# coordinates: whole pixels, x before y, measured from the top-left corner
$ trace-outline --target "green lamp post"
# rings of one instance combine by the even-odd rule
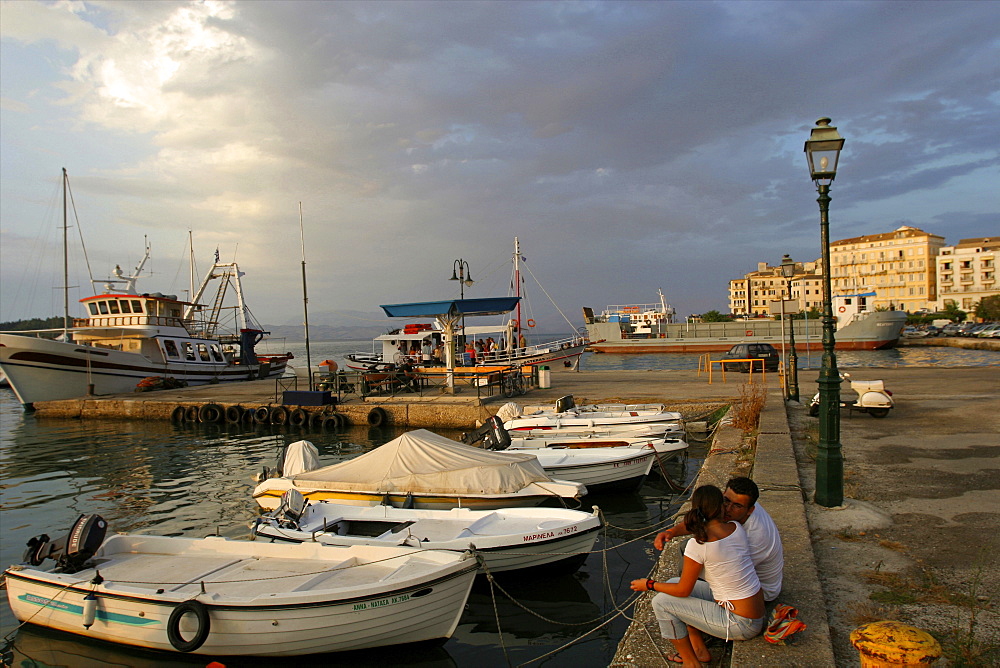
[[[843,458],[840,440],[840,375],[837,368],[835,352],[835,322],[832,305],[832,299],[829,224],[830,185],[835,177],[840,153],[845,141],[831,124],[831,118],[820,118],[804,146],[811,177],[817,188],[820,213],[821,245],[823,272],[822,295],[823,299],[822,336],[823,355],[819,379],[819,437],[816,467],[816,503],[825,507],[839,507],[843,501]]]
[[[789,353],[787,377],[787,399],[795,402],[799,402],[799,391],[797,379],[797,355],[795,347],[794,328],[794,321],[790,314],[788,318],[790,351]],[[792,279],[794,275],[795,263],[789,255],[785,254],[782,259],[780,266],[782,276],[786,279],[787,283],[788,295],[790,301],[792,298]]]

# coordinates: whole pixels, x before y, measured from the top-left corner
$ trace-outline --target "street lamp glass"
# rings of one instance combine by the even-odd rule
[[[829,185],[834,179],[836,175],[840,153],[845,141],[838,133],[836,127],[830,126],[831,118],[822,118],[817,121],[817,126],[811,130],[810,139],[806,141],[804,149],[807,155],[811,178],[819,185]]]
[[[788,279],[793,278],[795,266],[794,262],[789,255],[785,254],[782,259],[780,266],[781,273],[784,278]]]

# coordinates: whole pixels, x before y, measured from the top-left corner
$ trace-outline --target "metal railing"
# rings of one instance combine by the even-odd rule
[[[341,402],[352,397],[362,399],[374,396],[389,398],[426,397],[453,393],[474,396],[479,399],[504,396],[511,397],[526,393],[530,388],[538,386],[538,371],[536,366],[526,365],[471,370],[460,368],[452,372],[453,385],[449,385],[449,374],[444,368],[418,369],[397,369],[382,371],[340,371],[333,373],[313,372],[313,386],[319,391],[331,391]]]

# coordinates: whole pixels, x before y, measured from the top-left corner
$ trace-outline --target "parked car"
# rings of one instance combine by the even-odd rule
[[[779,353],[771,344],[763,343],[742,343],[734,345],[725,355],[723,359],[738,359],[742,360],[753,359],[764,359],[764,368],[768,371],[777,371],[779,364]],[[750,362],[725,363],[727,369],[745,373],[750,371]],[[761,365],[754,363],[754,369],[759,370]]]
[[[976,332],[976,336],[980,338],[992,338],[997,336],[997,332],[1000,331],[1000,323],[987,323],[986,326],[980,329]]]
[[[955,336],[959,335],[961,325],[957,323],[951,323],[943,327],[940,334],[943,336]]]

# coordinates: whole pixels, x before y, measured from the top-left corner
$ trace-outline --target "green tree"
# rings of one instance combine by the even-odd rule
[[[716,310],[712,310],[702,314],[701,318],[702,322],[727,322],[732,321],[732,316],[722,314]]]
[[[1000,295],[994,295],[984,298],[978,302],[974,308],[974,312],[978,318],[988,321],[1000,321]]]
[[[956,303],[952,300],[947,300],[943,309],[941,309],[940,314],[946,317],[955,323],[962,322],[966,319],[967,313],[958,308]]]

